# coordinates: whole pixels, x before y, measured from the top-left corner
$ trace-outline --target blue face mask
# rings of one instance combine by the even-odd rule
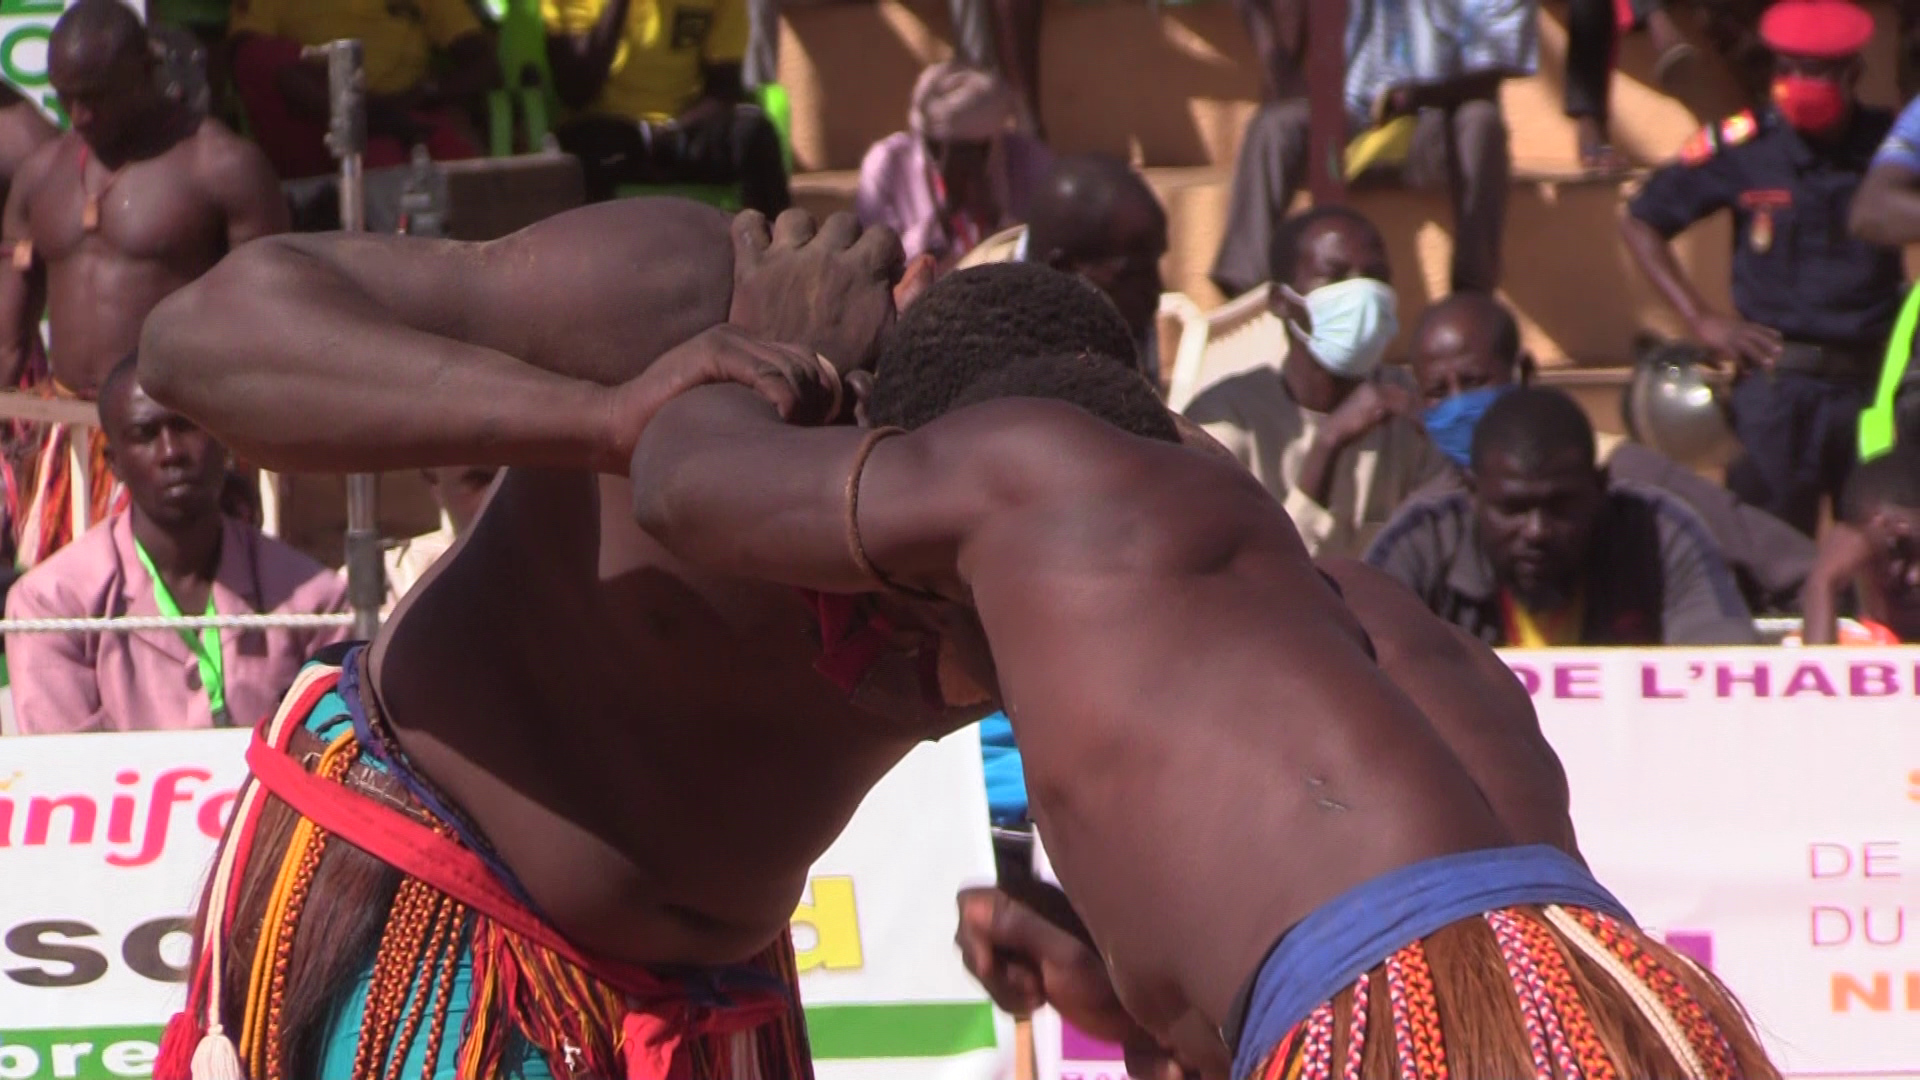
[[[1473,432],[1479,421],[1493,404],[1512,389],[1512,384],[1482,387],[1460,393],[1425,409],[1423,416],[1425,426],[1432,440],[1445,455],[1463,468],[1469,465]]]

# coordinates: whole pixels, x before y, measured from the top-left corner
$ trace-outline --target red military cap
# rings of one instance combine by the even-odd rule
[[[1845,0],[1781,0],[1764,13],[1760,25],[1760,34],[1767,46],[1777,52],[1821,59],[1839,59],[1860,52],[1872,37],[1874,29],[1873,18],[1865,9]]]

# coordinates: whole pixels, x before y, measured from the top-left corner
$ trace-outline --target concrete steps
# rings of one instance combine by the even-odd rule
[[[1044,19],[1042,108],[1054,146],[1064,152],[1100,151],[1121,154],[1140,164],[1168,207],[1173,235],[1164,271],[1169,285],[1209,307],[1222,299],[1204,278],[1223,228],[1231,163],[1258,94],[1252,52],[1232,6],[1220,1],[1156,10],[1141,2],[1052,4]],[[1635,180],[1580,178],[1572,126],[1561,113],[1565,10],[1556,4],[1541,13],[1541,74],[1508,83],[1502,94],[1517,164],[1506,239],[1504,296],[1521,315],[1525,343],[1544,367],[1620,367],[1637,330],[1678,333],[1679,325],[1633,269],[1617,237],[1617,219]],[[923,65],[950,53],[945,0],[887,0],[793,8],[783,20],[780,76],[793,98],[797,198],[820,212],[850,207],[859,158],[873,141],[903,127],[911,83]],[[1624,39],[1614,86],[1615,144],[1637,163],[1666,161],[1702,122],[1740,107],[1725,70],[1703,64],[1696,113],[1653,88],[1651,52],[1643,34]],[[1356,193],[1355,204],[1375,219],[1389,239],[1403,311],[1413,313],[1446,290],[1451,218],[1442,196],[1391,190]],[[1723,220],[1695,229],[1680,243],[1682,258],[1712,301],[1725,304],[1730,238]],[[1874,5],[1881,32],[1870,51],[1864,95],[1872,102],[1894,105],[1892,8]]]

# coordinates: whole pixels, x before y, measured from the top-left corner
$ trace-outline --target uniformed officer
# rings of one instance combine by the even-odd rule
[[[1638,264],[1700,340],[1735,361],[1738,373],[1730,400],[1735,430],[1747,452],[1728,470],[1727,483],[1742,500],[1758,505],[1810,535],[1816,527],[1821,496],[1836,497],[1855,459],[1856,428],[1902,297],[1905,276],[1899,249],[1858,240],[1848,230],[1849,206],[1875,151],[1893,123],[1891,113],[1856,101],[1862,49],[1874,31],[1870,14],[1846,0],[1783,0],[1765,12],[1760,35],[1776,56],[1771,106],[1738,114],[1698,133],[1682,148],[1680,160],[1655,172],[1629,206],[1621,231]],[[1668,240],[1694,223],[1725,208],[1734,214],[1733,297],[1737,315],[1710,309],[1675,261]]]

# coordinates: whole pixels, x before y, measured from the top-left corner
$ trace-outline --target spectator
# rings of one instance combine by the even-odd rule
[[[132,9],[117,0],[79,0],[55,23],[48,45],[49,78],[72,122],[72,130],[40,146],[14,176],[0,231],[9,266],[0,270],[0,387],[33,381],[55,396],[92,400],[105,373],[136,346],[145,317],[159,301],[205,272],[235,245],[288,228],[288,210],[277,179],[258,147],[161,92],[147,34]],[[102,435],[63,424],[51,425],[20,488],[26,505],[16,521],[20,560],[30,566],[72,538],[75,502],[85,523],[102,521],[114,504]],[[51,334],[50,385],[38,368],[43,300]],[[84,439],[85,470],[73,470],[72,441]]]
[[[1142,367],[1157,381],[1158,352],[1152,333],[1163,285],[1158,266],[1168,247],[1167,217],[1158,199],[1140,175],[1120,159],[1105,155],[1080,155],[1057,159],[1032,199],[1029,225],[1017,226],[986,240],[961,263],[962,267],[1002,261],[1035,261],[1088,280],[1108,295],[1133,333]]]
[[[492,39],[465,0],[410,0],[404,3],[350,3],[345,0],[246,0],[234,3],[230,25],[236,86],[254,135],[283,179],[325,175],[338,167],[325,144],[331,102],[326,61],[301,57],[304,48],[351,37],[364,45],[367,139],[363,163],[370,168],[407,164],[413,145],[424,145],[436,161],[478,157],[482,152],[464,110],[478,108],[482,95],[502,84]]]
[[[909,131],[893,133],[872,146],[863,159],[855,206],[862,225],[886,224],[900,234],[908,259],[929,252],[947,267],[969,252],[989,234],[1028,217],[1029,206],[1051,163],[1051,154],[1040,141],[1008,130],[1016,112],[1012,95],[1002,82],[986,71],[949,61],[927,67],[915,84],[909,114]]]
[[[1870,244],[1898,246],[1920,243],[1920,98],[1906,105],[1874,156],[1850,207],[1849,224],[1853,236]],[[1914,339],[1896,335],[1889,343],[1876,402],[1870,412],[1882,412],[1884,433],[1872,433],[1873,419],[1863,416],[1862,450],[1870,455],[1890,447],[1894,441],[1920,443],[1920,369],[1909,365]],[[1908,304],[1920,302],[1920,296],[1909,296]]]
[[[1619,32],[1643,26],[1649,31],[1657,57],[1654,76],[1661,87],[1672,94],[1684,86],[1696,54],[1660,0],[1568,0],[1568,38],[1564,96],[1566,116],[1575,120],[1578,158],[1582,167],[1592,173],[1625,170],[1630,164],[1610,143],[1610,89]]]
[[[1656,171],[1630,205],[1621,230],[1642,271],[1688,323],[1696,339],[1733,359],[1740,371],[1730,397],[1733,426],[1746,452],[1727,472],[1728,486],[1738,495],[1812,536],[1822,496],[1836,497],[1855,458],[1858,418],[1898,308],[1904,275],[1900,250],[1853,240],[1846,235],[1846,208],[1893,119],[1889,113],[1858,103],[1853,96],[1862,68],[1859,51],[1872,34],[1872,17],[1846,0],[1785,0],[1769,9],[1760,29],[1776,54],[1775,107],[1737,115],[1694,136],[1675,163]],[[1733,296],[1737,315],[1714,312],[1680,270],[1668,241],[1682,230],[1724,208],[1734,213]]]
[[[1501,245],[1511,160],[1506,128],[1497,99],[1500,82],[1533,73],[1537,60],[1537,4],[1531,0],[1349,0],[1345,39],[1348,58],[1344,95],[1353,142],[1348,149],[1349,173],[1370,159],[1417,189],[1449,189],[1454,210],[1453,290],[1491,291],[1499,282]],[[1253,119],[1243,141],[1234,179],[1226,233],[1210,276],[1228,297],[1254,289],[1266,276],[1273,256],[1267,245],[1308,173],[1308,106],[1303,97],[1265,104]],[[1271,0],[1277,6],[1308,0]]]
[[[386,606],[391,609],[467,531],[489,498],[498,469],[480,466],[456,466],[422,470],[430,495],[440,509],[441,525],[438,530],[401,541],[388,548],[385,554],[385,574],[388,593]]]
[[[1879,641],[1920,642],[1920,447],[1901,446],[1860,466],[1850,478],[1839,509],[1841,517],[1822,538],[1814,571],[1807,583],[1803,608],[1805,618],[1804,637],[1807,644],[1831,644],[1837,640],[1838,607],[1851,586],[1860,620]]]
[[[21,619],[214,614],[339,612],[346,606],[344,581],[295,551],[219,512],[219,500],[227,469],[227,451],[202,428],[150,399],[137,384],[131,356],[109,374],[101,390],[100,411],[114,470],[131,494],[131,509],[102,523],[20,579],[7,597],[6,615]],[[252,724],[272,710],[304,661],[315,650],[346,635],[343,628],[8,635],[7,646],[18,727],[24,734],[190,728]]]
[[[1456,466],[1422,490],[1421,496],[1465,490],[1472,438],[1481,417],[1510,390],[1531,381],[1535,363],[1520,347],[1518,326],[1510,310],[1489,295],[1468,293],[1453,295],[1429,307],[1415,327],[1409,365],[1425,405],[1424,418],[1430,436]],[[1766,512],[1743,503],[1725,489],[1653,449],[1615,435],[1595,431],[1595,459],[1610,481],[1627,481],[1675,495],[1701,518],[1731,566],[1751,610],[1796,610],[1800,591],[1814,562],[1813,542]]]
[[[1559,391],[1523,387],[1501,397],[1474,430],[1467,490],[1413,501],[1378,535],[1365,560],[1404,582],[1437,614],[1490,644],[1516,646],[1751,643],[1757,639],[1749,611],[1715,541],[1696,517],[1671,495],[1609,479],[1595,464],[1593,429],[1579,406]]]
[[[780,137],[764,111],[745,103],[741,68],[749,30],[745,0],[686,0],[667,6],[656,0],[542,0],[555,91],[572,114],[556,131],[562,147],[582,160],[589,200],[611,199],[620,184],[739,184],[743,206],[774,216],[791,202]]]
[[[1398,327],[1384,244],[1373,225],[1352,209],[1316,207],[1284,222],[1273,240],[1272,312],[1287,322],[1291,346],[1282,365],[1242,371],[1202,391],[1184,411],[1237,458],[1285,505],[1311,554],[1356,556],[1405,498],[1448,468],[1448,461],[1421,429],[1410,390],[1378,377],[1377,368]]]

